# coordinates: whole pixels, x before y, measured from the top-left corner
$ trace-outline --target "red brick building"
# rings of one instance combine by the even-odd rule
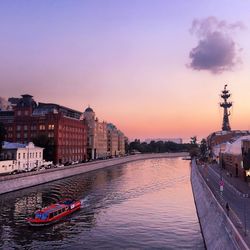
[[[81,119],[82,113],[66,107],[51,103],[36,103],[30,95],[22,95],[17,104],[13,107],[13,111],[0,111],[0,122],[3,122],[7,131],[6,141],[25,143],[32,141],[37,141],[43,136],[48,139],[50,148],[48,157],[56,163],[63,163],[77,161],[82,161],[86,159],[86,128],[83,119]]]

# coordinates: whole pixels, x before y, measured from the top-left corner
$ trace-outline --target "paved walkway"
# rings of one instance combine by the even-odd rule
[[[226,169],[221,169],[221,167],[217,164],[213,164],[209,166],[213,169],[213,170],[217,172],[218,175],[222,176],[223,180],[225,181],[231,186],[243,197],[246,194],[250,199],[250,183],[245,182],[242,178],[238,177],[230,176],[227,171]]]

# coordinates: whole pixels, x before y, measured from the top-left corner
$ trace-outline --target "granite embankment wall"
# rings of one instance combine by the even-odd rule
[[[195,203],[200,224],[206,246],[208,250],[213,249],[228,249],[226,250],[235,249],[249,249],[245,242],[221,206],[217,201],[215,197],[200,174],[195,163],[196,162],[192,162],[191,175],[191,180]]]
[[[42,184],[56,180],[96,170],[103,168],[121,164],[139,160],[155,158],[176,157],[183,157],[188,155],[188,153],[164,153],[160,154],[147,154],[133,155],[125,157],[106,160],[97,161],[75,165],[73,166],[68,166],[52,169],[35,172],[32,172],[21,174],[9,176],[4,176],[0,177],[0,194],[1,194],[29,187]]]

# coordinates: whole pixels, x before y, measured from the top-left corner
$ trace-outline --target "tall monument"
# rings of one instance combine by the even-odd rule
[[[222,92],[221,97],[223,100],[224,101],[220,103],[220,106],[224,109],[223,122],[222,127],[222,131],[229,131],[231,130],[229,122],[230,111],[227,110],[232,106],[232,102],[228,102],[228,100],[227,100],[231,95],[227,89],[227,84],[226,86],[225,84],[224,89]]]

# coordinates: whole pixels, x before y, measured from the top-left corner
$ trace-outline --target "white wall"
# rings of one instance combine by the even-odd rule
[[[37,147],[36,148],[33,144],[29,143],[25,148],[18,148],[17,151],[17,158],[16,156],[17,162],[17,167],[19,170],[23,170],[26,169],[30,170],[36,167],[41,167],[39,166],[43,165],[43,148]]]
[[[0,174],[9,173],[15,170],[16,170],[16,163],[15,165],[16,161],[14,160],[7,160],[3,161],[0,161]]]

